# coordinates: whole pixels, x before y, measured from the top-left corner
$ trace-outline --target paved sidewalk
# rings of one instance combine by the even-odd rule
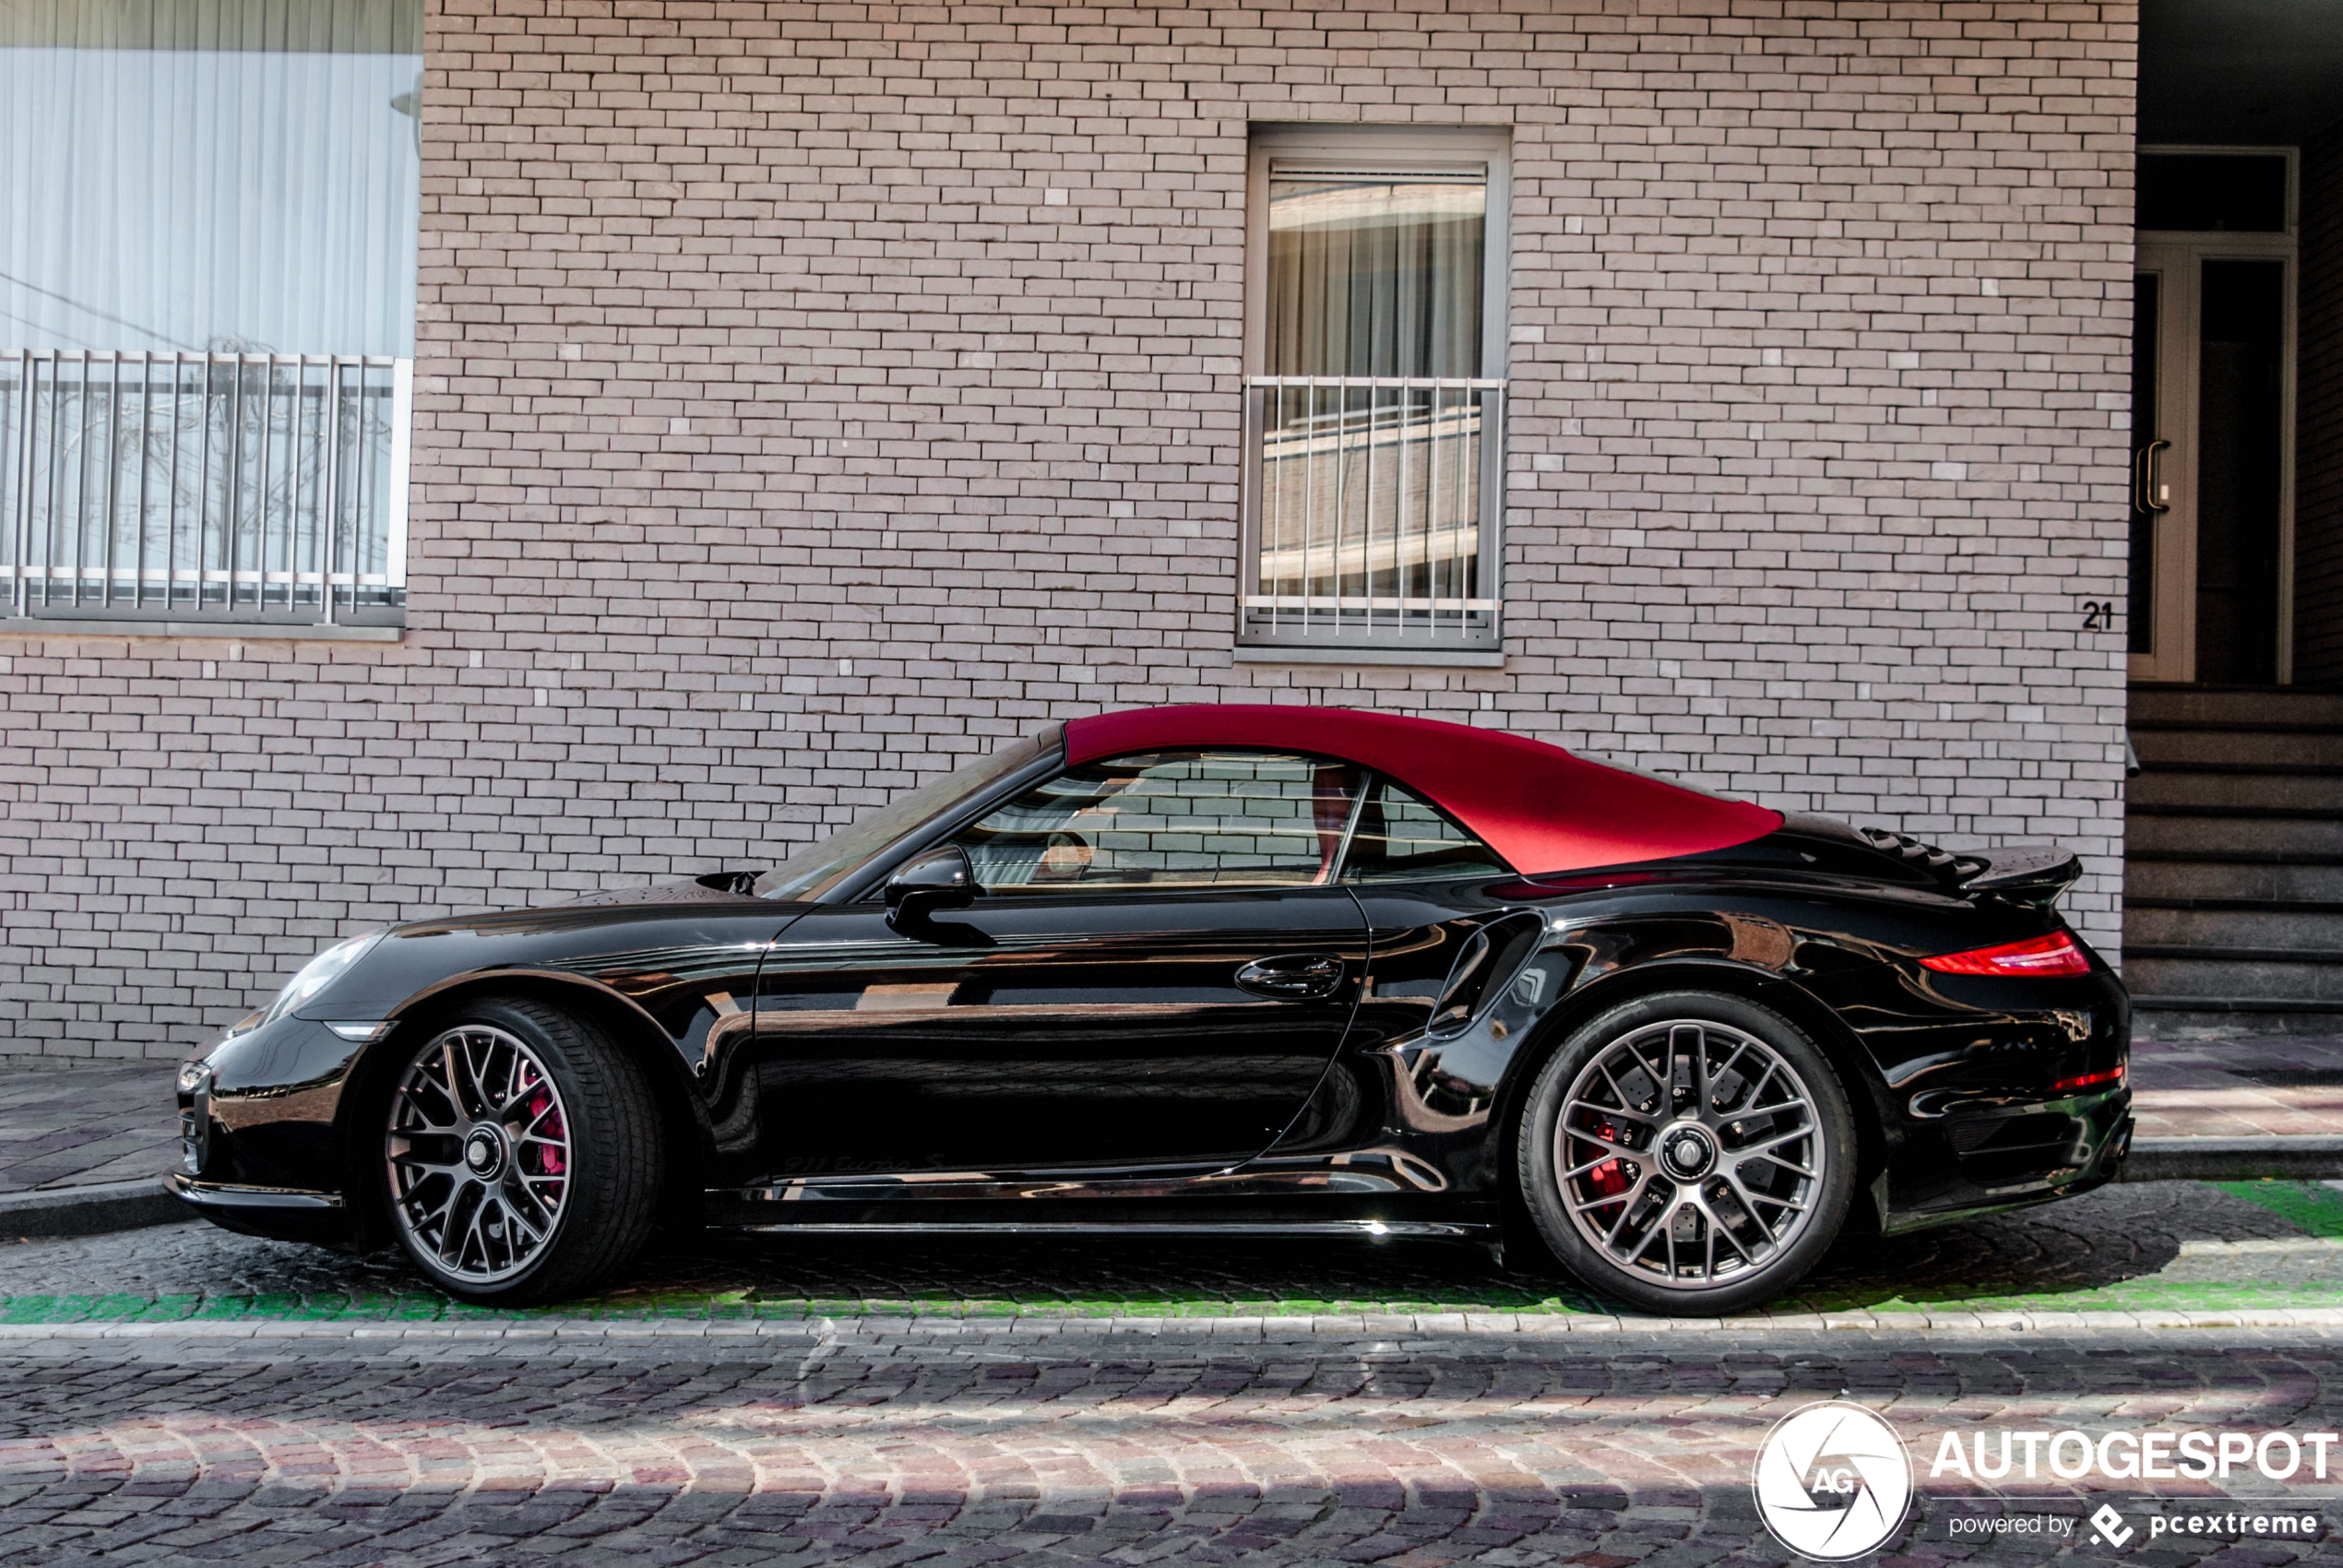
[[[0,1058],[6,1087],[0,1090],[0,1194],[110,1183],[151,1177],[168,1169],[176,1157],[178,1140],[173,1087],[177,1063],[147,1061],[97,1064],[52,1064],[36,1058]]]
[[[2138,1137],[2343,1136],[2343,1036],[2246,1036],[2178,1042],[2135,1040],[2131,1063]]]
[[[172,1086],[175,1063],[54,1064],[33,1058],[0,1058],[8,1087],[0,1095],[0,1194],[115,1182],[159,1174],[176,1159],[177,1139]],[[2343,1037],[2253,1037],[2180,1042],[2137,1041],[2132,1061],[2140,1137],[2343,1136]]]

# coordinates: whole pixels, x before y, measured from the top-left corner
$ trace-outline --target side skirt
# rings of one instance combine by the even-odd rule
[[[762,1234],[794,1233],[826,1235],[946,1234],[1208,1237],[1340,1237],[1373,1240],[1401,1239],[1482,1240],[1494,1233],[1494,1225],[1446,1221],[1359,1219],[1280,1222],[1277,1221],[963,1220],[940,1219],[934,1221],[803,1221],[749,1225],[737,1228]]]

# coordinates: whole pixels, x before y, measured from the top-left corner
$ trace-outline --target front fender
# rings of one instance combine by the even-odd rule
[[[511,968],[457,976],[426,989],[403,1004],[347,1070],[337,1122],[343,1165],[351,1169],[372,1155],[372,1127],[363,1122],[366,1109],[382,1103],[417,1037],[458,1016],[467,999],[492,996],[526,997],[556,1005],[590,1023],[631,1054],[646,1073],[668,1143],[672,1170],[693,1191],[708,1182],[710,1170],[729,1153],[729,1136],[747,1146],[755,1118],[755,1081],[738,1070],[739,1052],[702,1058],[711,1071],[696,1071],[660,1020],[632,996],[571,970]],[[734,1064],[730,1071],[712,1070],[718,1062]]]
[[[510,976],[517,982],[584,983],[648,1017],[689,1062],[700,1059],[713,1021],[736,1009],[733,997],[752,995],[757,965],[778,936],[803,909],[692,885],[691,895],[671,894],[627,903],[582,903],[541,909],[412,922],[392,930],[300,1009],[301,1016],[321,1021],[388,1021],[464,988]]]

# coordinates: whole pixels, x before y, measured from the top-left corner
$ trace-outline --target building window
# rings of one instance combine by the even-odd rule
[[[1258,133],[1253,151],[1246,414],[1246,529],[1241,642],[1327,649],[1463,651],[1499,648],[1507,184],[1504,140],[1483,134],[1333,133],[1295,129]]]
[[[18,0],[0,10],[0,578],[7,616],[303,623],[395,623],[403,610],[406,470],[420,192],[421,0]]]

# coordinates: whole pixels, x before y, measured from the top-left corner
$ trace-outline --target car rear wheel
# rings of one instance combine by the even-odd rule
[[[1685,991],[1643,998],[1602,1015],[1576,1032],[1548,1062],[1532,1087],[1517,1134],[1516,1164],[1522,1193],[1542,1239],[1564,1267],[1590,1288],[1653,1313],[1707,1316],[1753,1305],[1790,1288],[1824,1254],[1842,1225],[1855,1184],[1856,1140],[1846,1093],[1826,1056],[1802,1031],[1773,1011],[1732,996]]]
[[[600,1031],[558,1008],[528,999],[476,1002],[428,1031],[406,1056],[393,1083],[384,1124],[383,1166],[391,1224],[408,1255],[440,1288],[469,1301],[511,1305],[577,1295],[625,1266],[649,1238],[662,1168],[659,1122],[640,1066]]]

